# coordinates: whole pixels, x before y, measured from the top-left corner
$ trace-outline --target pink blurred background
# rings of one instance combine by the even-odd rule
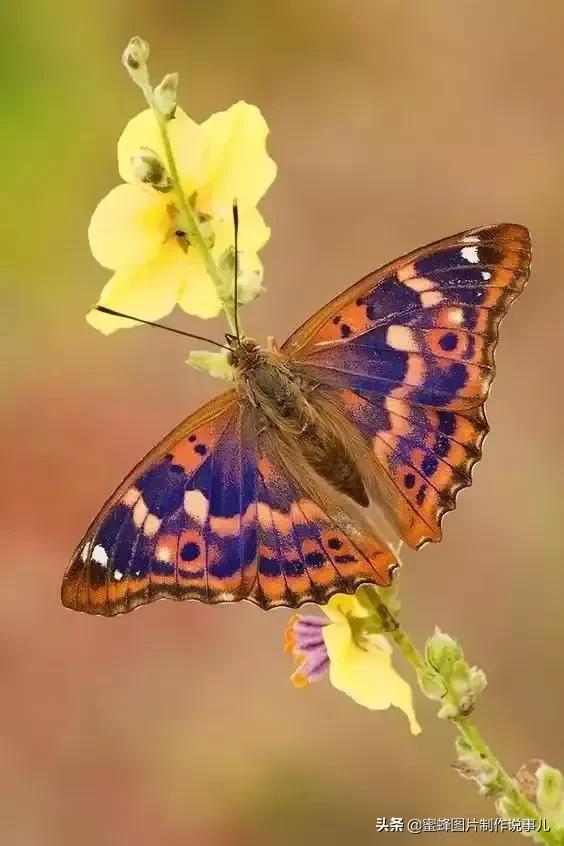
[[[490,685],[479,705],[476,721],[510,772],[534,755],[564,765],[561,546],[558,527],[562,509],[562,337],[564,225],[564,6],[555,0],[533,5],[525,0],[344,3],[340,0],[270,3],[218,0],[214,3],[58,2],[2,3],[1,264],[3,319],[2,463],[0,641],[2,668],[0,762],[0,831],[9,846],[95,846],[118,843],[223,846],[372,842],[376,817],[496,817],[495,810],[448,766],[454,759],[452,728],[436,719],[433,705],[415,693],[423,734],[413,739],[400,712],[369,713],[324,683],[298,692],[288,683],[292,665],[280,648],[287,610],[263,613],[251,606],[208,608],[195,603],[160,603],[112,621],[73,613],[60,606],[59,585],[70,552],[114,484],[155,441],[222,386],[182,364],[188,347],[174,337],[141,328],[104,339],[83,320],[108,276],[89,255],[85,231],[94,205],[118,180],[114,145],[126,121],[143,106],[120,64],[120,52],[133,33],[150,39],[154,75],[180,70],[182,105],[197,121],[241,98],[259,104],[271,127],[270,151],[279,165],[279,176],[262,207],[273,234],[265,253],[267,294],[244,311],[245,327],[257,337],[284,337],[306,316],[363,273],[422,243],[477,225],[506,221],[525,223],[533,232],[534,266],[530,284],[504,324],[489,415],[492,428],[473,486],[446,521],[444,543],[405,556],[402,589],[404,626],[422,643],[436,624],[460,638],[468,658],[486,670]],[[220,337],[221,321],[205,324],[178,314],[177,325]],[[516,834],[490,835],[488,841],[518,842]],[[439,843],[459,842],[460,835],[442,834]],[[481,835],[466,834],[466,844],[482,842]]]

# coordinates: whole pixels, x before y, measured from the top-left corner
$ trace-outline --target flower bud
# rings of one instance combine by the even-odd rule
[[[469,668],[465,661],[460,659],[455,661],[450,672],[449,685],[453,693],[461,698],[466,695],[470,689],[470,681]]]
[[[432,637],[427,640],[425,651],[425,656],[428,663],[438,672],[444,677],[449,678],[455,663],[462,658],[462,651],[456,640],[449,635],[443,632],[437,627]]]
[[[554,768],[544,763],[538,769],[536,775],[538,780],[537,795],[537,802],[540,809],[547,812],[559,809],[564,802],[564,780],[561,772]]]
[[[139,36],[135,36],[129,42],[122,55],[122,62],[133,80],[137,84],[143,88],[149,86],[148,70],[147,63],[150,52],[149,43]]]
[[[540,768],[545,762],[541,759],[536,758],[529,760],[526,764],[522,765],[516,774],[514,779],[518,787],[525,796],[532,801],[536,803],[536,798],[538,787],[538,778],[537,774]]]
[[[442,705],[438,712],[438,717],[445,720],[454,718],[458,716],[459,712],[456,706],[450,703],[446,703]]]
[[[261,294],[263,290],[262,283],[262,268],[252,269],[245,269],[244,265],[241,267],[241,253],[239,253],[239,258],[237,286],[237,297],[239,305],[245,305],[249,303]],[[226,280],[230,280],[234,278],[235,264],[235,251],[232,245],[224,251],[219,260],[219,266]],[[205,232],[205,225],[202,230]]]
[[[243,271],[240,275],[238,283],[238,302],[242,305],[248,304],[260,295],[264,289],[262,285],[262,273],[258,271]]]
[[[142,147],[131,158],[131,162],[133,174],[136,180],[145,184],[149,184],[162,191],[169,190],[171,186],[165,167],[156,153],[152,150],[148,148]]]
[[[429,672],[419,672],[417,677],[421,689],[425,696],[432,700],[439,701],[445,696],[447,689],[445,684],[439,675]]]
[[[469,688],[458,700],[458,711],[461,716],[467,716],[473,712],[476,702],[474,694]]]
[[[179,77],[178,73],[170,73],[165,75],[162,81],[154,90],[154,103],[159,112],[169,120],[173,118],[177,105],[177,93]]]
[[[455,745],[459,758],[471,756],[477,756],[479,757],[472,744],[460,735],[455,738]]]
[[[480,669],[476,667],[471,667],[469,673],[470,686],[474,695],[476,696],[482,693],[487,688],[487,679],[485,673]]]

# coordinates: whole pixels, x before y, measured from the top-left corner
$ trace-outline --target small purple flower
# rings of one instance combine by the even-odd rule
[[[329,668],[329,659],[322,632],[323,628],[330,622],[326,619],[311,615],[294,614],[290,619],[284,633],[284,652],[293,655],[297,667],[291,677],[292,683],[297,687],[306,687],[309,683],[320,680]]]

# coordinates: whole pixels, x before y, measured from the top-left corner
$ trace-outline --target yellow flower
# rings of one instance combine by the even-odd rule
[[[383,634],[368,634],[371,612],[354,596],[339,594],[332,597],[323,610],[329,620],[296,614],[292,617],[285,633],[285,649],[294,655],[297,665],[291,681],[298,687],[303,687],[312,681],[317,681],[328,669],[330,682],[337,689],[347,694],[357,703],[372,710],[384,710],[393,705],[399,708],[406,714],[413,734],[418,734],[421,730],[414,713],[411,687],[394,669],[391,662],[391,645]]]
[[[101,293],[100,304],[150,320],[162,318],[178,304],[187,312],[205,318],[216,316],[221,309],[221,302],[202,255],[188,240],[183,229],[181,204],[174,190],[164,191],[139,181],[139,151],[152,151],[165,166],[167,161],[155,114],[148,108],[130,121],[118,142],[118,168],[124,183],[113,189],[96,208],[89,227],[89,239],[92,252],[98,263],[115,272]],[[268,239],[270,232],[256,206],[276,176],[276,166],[266,151],[267,124],[258,108],[240,101],[225,111],[212,115],[199,126],[179,108],[167,127],[183,193],[190,201],[214,260],[218,264],[233,245],[232,203],[237,200],[239,211],[239,241],[242,299],[251,299],[260,289],[263,269],[257,253]],[[86,317],[91,324],[107,334],[118,328],[135,325],[132,321],[108,316],[94,310]]]

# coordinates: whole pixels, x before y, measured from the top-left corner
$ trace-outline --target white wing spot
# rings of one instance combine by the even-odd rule
[[[197,490],[186,491],[184,498],[184,508],[187,514],[194,519],[201,525],[205,524],[208,514],[209,505],[208,501],[201,491]]]
[[[406,286],[419,293],[424,291],[431,290],[435,288],[435,284],[432,280],[425,277],[411,277],[403,282]]]
[[[133,487],[126,491],[122,498],[122,503],[129,507],[133,507],[136,503],[141,495],[140,491],[137,488]]]
[[[453,308],[449,310],[448,316],[449,324],[453,326],[459,326],[463,324],[464,320],[464,311],[460,308]]]
[[[123,577],[124,574],[118,569],[115,569],[113,574],[114,578],[116,581],[120,581]]]
[[[413,333],[408,327],[400,325],[392,325],[388,327],[386,335],[386,344],[390,347],[395,350],[407,352],[416,352],[420,349]]]
[[[423,308],[430,308],[435,306],[439,304],[443,299],[443,295],[438,291],[429,290],[424,292],[420,294],[420,298],[421,304]]]
[[[491,273],[487,271],[483,271],[482,274],[482,278],[486,281],[488,281],[491,277],[492,274]]]
[[[144,500],[142,495],[140,495],[136,502],[135,506],[133,508],[133,520],[137,528],[141,528],[149,512],[149,510]]]
[[[478,249],[475,245],[471,247],[464,247],[461,251],[461,255],[464,259],[470,263],[478,263],[479,261]]]
[[[92,552],[92,560],[103,567],[107,566],[108,560],[108,556],[105,549],[100,545],[96,545]]]
[[[167,562],[171,560],[171,550],[164,545],[159,545],[156,549],[155,556],[158,560],[163,562]]]
[[[162,520],[152,514],[148,514],[145,520],[143,527],[143,531],[145,535],[149,537],[153,537],[159,530],[162,522]]]

